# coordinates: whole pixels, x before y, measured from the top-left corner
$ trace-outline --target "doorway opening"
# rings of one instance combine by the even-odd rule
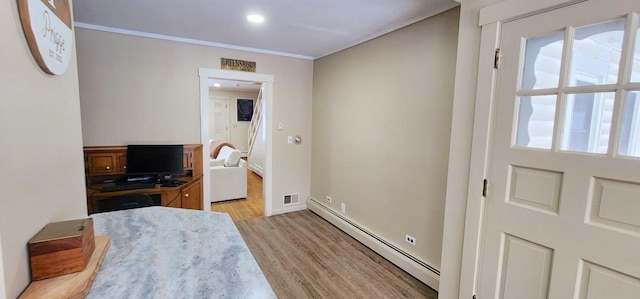
[[[251,170],[247,169],[246,171],[247,179],[247,191],[246,198],[214,202],[211,203],[210,208],[212,212],[223,212],[229,214],[232,220],[235,222],[259,217],[264,215],[264,206],[263,181],[261,177]]]
[[[220,198],[221,194],[212,188],[220,187],[221,183],[216,183],[216,177],[213,171],[211,183],[212,187],[211,212],[223,212],[229,214],[234,222],[264,216],[263,173],[257,169],[263,169],[264,155],[264,144],[261,133],[264,128],[262,120],[263,113],[257,109],[262,110],[261,99],[262,82],[210,79],[210,91],[209,95],[211,147],[213,152],[222,145],[232,146],[241,153],[241,157],[245,162],[241,163],[244,171],[224,172],[229,175],[229,180],[244,172],[246,184],[237,186],[245,190],[243,196],[241,191],[235,190],[233,196],[228,192],[224,198]],[[223,184],[222,188],[234,186],[232,184]],[[249,129],[253,127],[257,127],[256,132]]]
[[[210,149],[209,145],[211,133],[210,130],[211,113],[209,88],[211,79],[220,80],[226,80],[247,82],[260,84],[263,88],[262,93],[262,100],[264,104],[264,168],[262,180],[262,193],[264,198],[263,209],[265,216],[271,216],[272,212],[272,142],[271,125],[273,101],[272,97],[274,79],[273,75],[214,69],[209,69],[199,68],[201,107],[201,141],[203,145],[203,158],[204,176],[203,183],[204,199],[203,206],[207,207],[211,207],[211,186],[209,168],[209,155]]]

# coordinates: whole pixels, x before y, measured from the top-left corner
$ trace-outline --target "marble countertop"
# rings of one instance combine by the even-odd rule
[[[145,208],[103,213],[93,214],[95,235],[109,235],[111,244],[87,298],[276,298],[270,286],[228,214],[162,207]]]

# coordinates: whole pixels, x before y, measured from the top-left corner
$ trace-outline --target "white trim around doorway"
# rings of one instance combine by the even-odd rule
[[[201,139],[203,146],[203,154],[209,153],[209,78],[245,81],[261,82],[265,83],[263,98],[266,104],[266,124],[265,131],[266,135],[265,154],[265,165],[263,181],[264,207],[264,216],[272,216],[273,182],[273,172],[272,161],[273,153],[272,130],[273,108],[273,90],[274,76],[269,74],[263,74],[216,69],[200,68],[199,73],[200,85]],[[203,207],[210,207],[210,192],[211,188],[210,183],[209,163],[209,159],[203,159],[204,178],[203,179]]]

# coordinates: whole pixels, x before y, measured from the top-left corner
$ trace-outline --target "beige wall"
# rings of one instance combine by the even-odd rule
[[[407,27],[316,61],[314,65],[312,176],[311,194],[313,198],[339,212],[341,202],[346,204],[346,217],[433,266],[439,267],[440,263],[453,93],[459,9],[456,8]],[[403,240],[408,233],[417,239],[415,247]],[[333,197],[332,204],[325,201],[326,195]]]
[[[51,222],[87,217],[84,184],[84,174],[77,65],[74,52],[67,72],[60,76],[46,75],[35,62],[31,55],[22,30],[17,10],[17,1],[3,1],[0,5],[0,37],[2,44],[0,79],[2,86],[0,90],[0,149],[4,157],[0,169],[0,223],[2,271],[0,286],[0,297],[16,298],[30,282],[30,272],[27,247],[28,240],[47,224]],[[75,52],[74,47],[69,43],[70,50]]]
[[[258,92],[244,91],[234,91],[218,90],[214,88],[210,88],[210,97],[216,96],[227,97],[229,101],[229,137],[230,135],[229,141],[238,149],[243,152],[248,151],[248,131],[250,122],[238,122],[236,113],[237,107],[236,98],[249,98],[254,99],[254,104],[255,104],[258,96]],[[213,117],[211,117],[209,122],[213,121]]]
[[[283,122],[285,126],[283,131],[273,131],[273,213],[285,211],[282,200],[283,194],[300,193],[301,205],[305,205],[310,189],[310,141],[296,146],[286,144],[286,135],[301,135],[309,140],[311,136],[311,109],[313,62],[308,60],[183,43],[76,28],[83,136],[85,145],[121,145],[131,143],[200,143],[200,93],[198,68],[220,69],[220,57],[256,61],[257,73],[274,75],[273,114],[272,123]]]

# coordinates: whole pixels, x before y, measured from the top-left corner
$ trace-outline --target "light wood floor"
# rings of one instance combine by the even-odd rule
[[[263,211],[262,178],[248,170],[248,194],[246,199],[232,200],[211,204],[211,211],[224,212],[230,215],[272,287],[277,296],[284,299],[289,298],[437,298],[436,292],[315,214],[307,210],[262,218]]]
[[[437,298],[437,293],[422,283],[312,212],[306,210],[267,217],[261,217],[235,222],[236,225],[277,296],[284,299],[289,298]]]
[[[262,178],[256,174],[249,170],[247,170],[247,198],[213,203],[211,205],[211,211],[228,213],[234,222],[237,221],[259,217],[263,215],[263,195]]]

